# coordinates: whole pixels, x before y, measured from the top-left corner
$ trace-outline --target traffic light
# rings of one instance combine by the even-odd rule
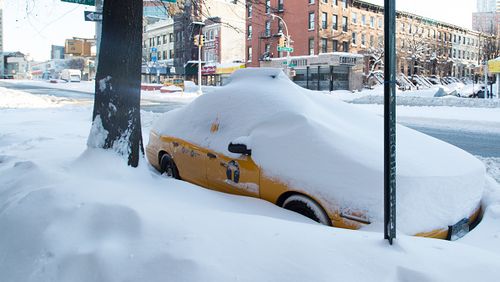
[[[284,36],[280,36],[279,38],[278,47],[284,47],[285,45],[285,40]]]
[[[200,40],[199,44],[200,42],[200,46],[204,46],[205,36],[204,35],[200,35]]]
[[[199,35],[195,35],[194,38],[194,44],[195,46],[199,46]]]

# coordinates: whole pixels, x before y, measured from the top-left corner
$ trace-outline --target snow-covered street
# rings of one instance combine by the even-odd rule
[[[24,92],[0,88],[0,218],[0,281],[313,281],[496,281],[500,275],[500,181],[499,158],[480,158],[488,169],[490,186],[483,196],[484,217],[479,226],[463,238],[454,242],[399,235],[391,248],[383,239],[382,228],[372,228],[371,232],[340,229],[321,226],[303,217],[260,200],[215,192],[159,175],[143,159],[138,169],[128,167],[112,153],[99,150],[88,150],[86,144],[91,124],[92,106],[52,96],[36,96]],[[414,124],[441,124],[445,126],[461,126],[465,129],[499,133],[500,108],[403,106],[397,109],[402,120]],[[147,145],[149,129],[160,114],[142,111],[143,138]],[[379,115],[381,107],[377,105],[358,105]]]

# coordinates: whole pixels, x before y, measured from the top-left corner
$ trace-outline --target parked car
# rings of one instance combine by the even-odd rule
[[[170,176],[221,192],[260,198],[301,214],[325,225],[354,229],[365,228],[372,223],[383,224],[383,119],[323,93],[304,89],[296,85],[279,69],[247,69],[239,70],[232,75],[230,83],[198,98],[186,106],[166,113],[157,122],[150,133],[149,143],[146,148],[147,157],[152,166]],[[398,230],[406,234],[439,238],[454,238],[465,234],[475,223],[480,210],[480,201],[486,176],[483,164],[473,156],[451,145],[398,124],[397,135]]]

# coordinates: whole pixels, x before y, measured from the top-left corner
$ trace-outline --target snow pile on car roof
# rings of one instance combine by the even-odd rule
[[[280,69],[243,69],[234,73],[229,84],[206,95],[201,96],[185,107],[167,113],[156,123],[155,130],[164,135],[174,136],[236,158],[240,156],[228,152],[227,147],[230,142],[243,136],[252,150],[252,157],[268,176],[288,183],[299,191],[317,195],[324,199],[335,199],[330,205],[343,212],[367,212],[375,222],[383,222],[383,119],[320,93],[304,89],[291,82]],[[434,229],[453,224],[472,213],[478,206],[484,186],[485,170],[481,162],[462,150],[441,141],[402,126],[397,126],[397,137],[398,229],[408,234]],[[219,124],[218,131],[214,133],[209,130],[214,122]]]

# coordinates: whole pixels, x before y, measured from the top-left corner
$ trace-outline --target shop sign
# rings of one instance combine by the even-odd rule
[[[201,70],[202,75],[211,75],[216,73],[216,66],[205,66],[203,67],[202,68],[202,72]]]
[[[231,67],[223,67],[217,68],[216,73],[219,74],[230,74],[239,69],[244,68],[245,68],[245,65],[243,64],[241,65],[239,65]]]
[[[490,73],[500,73],[500,59],[495,59],[497,60],[492,60],[488,61],[488,68]]]
[[[353,66],[356,65],[356,61],[357,59],[356,57],[344,56],[340,56],[339,59],[339,64],[342,65],[349,65]]]

